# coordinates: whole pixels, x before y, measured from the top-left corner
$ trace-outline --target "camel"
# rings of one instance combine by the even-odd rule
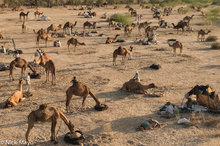
[[[177,29],[177,33],[178,35],[178,30],[181,29],[182,29],[182,34],[184,31],[186,26],[189,27],[189,20],[188,22],[182,21],[178,22],[178,23],[176,26],[173,22],[172,24],[174,29]]]
[[[141,29],[141,28],[145,28],[151,24],[153,22],[149,22],[149,24],[146,20],[146,22],[140,23],[138,27],[139,33]]]
[[[117,34],[116,35],[114,38],[107,37],[106,44],[110,44],[116,42],[117,37],[121,35]]]
[[[155,14],[154,13],[153,18],[158,18],[158,20],[162,20],[163,19],[163,15],[161,14]]]
[[[35,34],[41,35],[47,32],[46,31],[46,30],[42,28],[40,29],[36,32],[34,28],[33,31]]]
[[[39,44],[40,40],[45,40],[45,47],[47,47],[47,42],[51,37],[52,36],[47,33],[41,33],[43,34],[38,34],[36,43],[38,46],[39,48]]]
[[[4,37],[1,31],[0,33],[0,39],[4,39]]]
[[[141,94],[146,94],[147,92],[146,90],[151,88],[155,88],[156,87],[153,83],[148,85],[142,85],[137,79],[133,79],[133,78],[131,79],[127,82],[124,83],[122,88],[121,89],[121,90],[129,92],[133,92]]]
[[[7,100],[4,108],[12,107],[17,105],[18,103],[23,101],[24,100],[22,92],[22,88],[23,80],[22,78],[20,79],[19,80],[19,90],[14,92],[12,95],[13,96],[10,96]]]
[[[58,29],[63,29],[64,27],[64,25],[63,24],[59,24],[58,27]]]
[[[13,71],[14,67],[22,68],[21,69],[21,76],[25,76],[25,72],[27,67],[29,67],[32,72],[35,73],[36,73],[35,69],[29,64],[28,63],[26,60],[19,57],[15,59],[10,63],[10,69],[9,78],[12,80],[14,80],[13,75]]]
[[[132,26],[127,25],[125,26],[124,31],[124,35],[125,35],[129,36],[134,28],[135,26],[135,24],[130,25]]]
[[[205,41],[205,35],[209,34],[211,31],[210,30],[207,32],[206,32],[202,29],[201,28],[198,32],[198,42],[200,38],[201,40],[201,41]],[[201,35],[201,38],[200,37]]]
[[[147,33],[150,33],[148,32],[153,33],[153,31],[158,29],[160,27],[158,26],[149,26],[145,28],[145,35],[147,35]]]
[[[40,58],[38,60],[34,60],[34,63],[37,64],[41,65],[44,69],[45,67],[46,79],[45,84],[48,80],[49,82],[49,74],[51,71],[52,80],[52,84],[54,84],[54,80],[56,79],[56,70],[54,62],[51,60],[49,56],[48,57],[46,53],[41,54],[43,53],[40,53]]]
[[[78,44],[81,45],[85,45],[85,43],[80,43],[77,39],[73,38],[72,38],[67,41],[68,49],[69,53],[70,52],[69,48],[70,44],[74,45],[75,46],[74,49],[74,53],[76,51],[76,47]]]
[[[176,49],[179,48],[180,48],[180,55],[182,52],[183,46],[181,42],[177,41],[172,44],[171,45],[169,41],[168,40],[168,45],[173,48],[174,56],[176,56]]]
[[[122,64],[124,64],[124,60],[127,54],[131,53],[133,48],[134,47],[130,46],[131,50],[130,52],[128,49],[127,49],[120,46],[115,50],[114,49],[113,56],[113,65],[116,65],[116,59],[118,55],[121,55],[122,57]]]
[[[39,121],[42,122],[50,122],[52,123],[51,128],[51,141],[55,141],[56,143],[56,127],[58,119],[61,118],[67,126],[70,131],[71,134],[75,133],[75,129],[73,123],[72,125],[71,121],[67,119],[67,118],[59,109],[55,107],[51,107],[46,104],[43,104],[38,107],[40,108],[36,110],[31,112],[28,116],[28,127],[25,135],[27,143],[28,141],[29,143],[29,134],[31,130],[34,126],[34,123]]]
[[[25,21],[23,21],[22,28],[22,33],[26,32],[26,25]]]
[[[193,17],[194,15],[190,16],[185,16],[183,19],[183,21],[189,22]]]
[[[38,16],[38,19],[40,15],[43,15],[43,12],[40,13],[39,11],[35,11],[34,14],[36,20],[36,16]]]
[[[47,33],[49,33],[49,31],[54,31],[56,33],[57,30],[58,32],[59,28],[60,27],[58,27],[53,24],[51,24],[47,29]]]
[[[96,104],[96,106],[100,106],[101,104],[99,100],[97,98],[93,93],[90,88],[86,85],[85,85],[82,83],[76,80],[76,77],[74,77],[73,81],[72,79],[73,85],[69,87],[66,91],[66,111],[69,112],[70,108],[70,101],[72,97],[72,95],[79,96],[83,97],[82,106],[82,110],[84,110],[85,103],[86,97],[90,94],[91,97],[95,100]]]
[[[204,17],[205,16],[205,12],[203,11],[201,11],[201,15]]]
[[[94,30],[96,27],[96,22],[93,22],[93,24],[87,21],[83,24],[83,28],[84,30],[86,26],[87,27],[90,29],[90,27],[93,27]]]
[[[13,11],[19,11],[24,10],[20,7],[22,6],[15,6],[17,7],[13,7],[12,10]]]
[[[24,21],[25,21],[25,16],[27,21],[28,19],[28,17],[29,11],[25,14],[24,12],[20,12],[19,17],[20,15],[20,21],[22,16]]]
[[[63,29],[64,35],[66,33],[66,29],[69,28],[71,28],[71,32],[72,34],[72,29],[77,25],[77,21],[76,20],[74,24],[70,22],[66,22],[63,27]]]
[[[110,21],[109,22],[109,29],[111,26],[116,27],[117,27],[117,22],[112,20]]]

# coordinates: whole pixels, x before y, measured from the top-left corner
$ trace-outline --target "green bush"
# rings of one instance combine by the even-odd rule
[[[216,42],[218,43],[214,43],[211,45],[211,49],[220,49],[220,43]]]
[[[206,38],[206,41],[209,42],[217,41],[218,37],[217,39],[217,36],[210,36]]]
[[[111,16],[110,19],[111,20],[121,23],[124,25],[129,25],[133,22],[131,21],[132,19],[131,15],[127,14],[115,14]]]
[[[191,11],[191,9],[187,7],[183,8],[180,8],[179,11],[180,14],[185,14]]]
[[[220,16],[220,8],[216,8],[212,9],[206,13],[205,12],[205,16],[207,20],[210,24],[216,23],[220,23],[219,14]]]

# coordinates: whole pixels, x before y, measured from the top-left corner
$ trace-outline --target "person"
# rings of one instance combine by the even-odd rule
[[[70,81],[73,83],[73,86],[79,82],[77,81],[75,76],[74,75],[73,80]]]
[[[5,55],[6,53],[6,49],[3,45],[2,47],[2,51]]]
[[[19,54],[16,50],[16,54],[15,52],[14,56],[16,58],[20,57],[19,56]]]
[[[136,73],[134,77],[132,78],[138,81],[139,83],[140,81],[140,79],[138,71],[136,71]]]
[[[30,74],[29,72],[25,79],[26,81],[26,85],[27,87],[26,92],[30,93],[31,86],[30,79]]]

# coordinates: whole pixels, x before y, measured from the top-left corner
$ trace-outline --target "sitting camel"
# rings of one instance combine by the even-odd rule
[[[26,140],[28,143],[29,139],[29,134],[31,130],[34,126],[34,123],[39,121],[42,122],[50,122],[52,123],[51,128],[51,141],[55,141],[56,143],[56,127],[58,119],[61,117],[61,118],[65,123],[70,131],[71,134],[75,133],[74,125],[72,124],[70,120],[66,119],[68,118],[58,109],[59,108],[47,106],[47,104],[43,104],[38,107],[40,108],[36,110],[31,112],[28,116],[28,128],[25,135],[26,136]]]
[[[124,31],[124,35],[125,35],[129,36],[134,28],[135,28],[135,24],[130,25],[132,26],[127,25],[125,26]]]
[[[177,41],[175,41],[172,45],[168,40],[168,45],[173,48],[174,56],[176,56],[176,49],[179,48],[180,48],[180,55],[182,52],[183,46],[181,42]]]
[[[96,27],[96,22],[93,22],[93,24],[87,21],[83,24],[83,28],[84,30],[86,26],[87,27],[90,29],[90,27],[93,27],[94,30]]]
[[[54,63],[46,53],[40,53],[40,58],[38,60],[34,60],[34,63],[37,64],[41,65],[44,69],[45,68],[46,77],[46,81],[45,82],[49,81],[49,74],[51,71],[52,80],[52,84],[54,84],[54,80],[56,79],[56,70],[55,65]]]
[[[19,57],[17,58],[10,63],[10,71],[9,78],[12,80],[14,80],[13,75],[13,71],[14,67],[15,67],[21,68],[21,75],[22,77],[25,76],[25,71],[28,66],[30,68],[32,72],[36,73],[35,69],[29,64],[28,63],[26,60]]]
[[[95,101],[97,106],[100,106],[101,104],[99,100],[97,98],[93,93],[90,88],[86,85],[85,85],[75,79],[77,78],[75,76],[73,80],[72,79],[73,85],[68,88],[66,92],[66,109],[68,113],[70,109],[70,101],[72,97],[72,95],[79,96],[83,97],[82,106],[82,110],[84,110],[85,103],[86,97],[90,94]]]
[[[124,60],[127,54],[131,53],[133,48],[134,47],[130,46],[131,51],[130,51],[127,49],[120,46],[113,52],[113,65],[116,65],[116,59],[118,55],[121,55],[122,57],[122,64],[124,64]]]
[[[23,101],[24,100],[22,92],[22,88],[23,80],[22,77],[19,81],[19,91],[14,92],[12,95],[13,96],[10,96],[7,100],[4,108],[12,107],[17,105],[18,103]]]
[[[63,31],[65,35],[66,34],[66,30],[67,28],[71,28],[71,34],[73,29],[77,24],[77,22],[76,20],[74,24],[70,22],[66,22],[63,27]]]
[[[117,34],[116,35],[114,38],[107,37],[106,44],[110,44],[116,42],[117,37],[121,35]]]
[[[124,83],[122,88],[121,89],[121,90],[129,92],[133,92],[141,94],[145,94],[147,93],[146,90],[151,88],[155,88],[156,87],[153,83],[148,85],[142,85],[137,79],[133,79],[133,78],[131,79],[127,82]]]
[[[110,21],[109,22],[109,29],[111,26],[116,27],[117,27],[117,22],[112,20]]]
[[[24,12],[20,12],[19,16],[21,21],[21,17],[23,17],[24,22],[25,20],[25,16],[27,21],[28,19],[28,17],[29,11],[25,14]]]
[[[75,46],[74,49],[74,53],[76,51],[76,47],[78,44],[81,45],[85,45],[85,43],[80,43],[77,39],[73,38],[72,38],[67,41],[68,49],[69,53],[70,52],[69,48],[70,44],[74,45]]]
[[[205,35],[209,34],[211,31],[210,30],[207,32],[206,32],[202,29],[201,28],[198,32],[198,42],[200,38],[201,40],[201,41],[205,41]],[[201,38],[200,37],[201,35]]]

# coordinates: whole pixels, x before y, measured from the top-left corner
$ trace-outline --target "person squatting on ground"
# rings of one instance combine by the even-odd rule
[[[140,79],[138,71],[136,71],[136,73],[134,77],[132,78],[138,81],[139,83],[140,81]]]
[[[26,87],[26,92],[30,93],[31,88],[30,77],[30,73],[28,73],[28,74],[25,78],[27,89]]]

